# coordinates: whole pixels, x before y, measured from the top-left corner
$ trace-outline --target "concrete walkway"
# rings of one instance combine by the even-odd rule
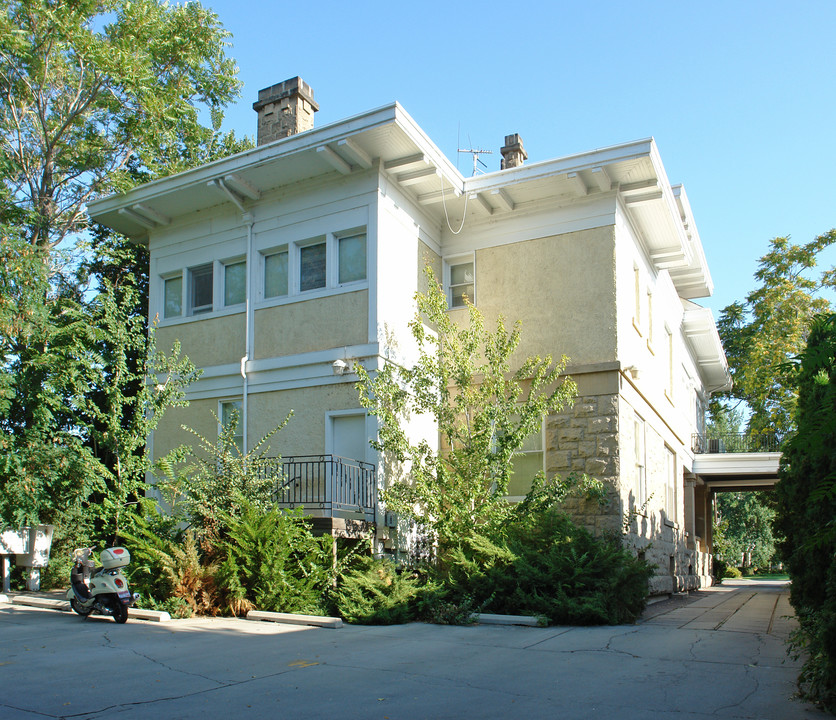
[[[449,627],[415,623],[403,626],[324,629],[224,619],[199,619],[157,624],[131,620],[121,627],[108,618],[82,620],[72,614],[0,604],[0,719],[45,718],[271,718],[403,720],[425,718],[516,718],[698,720],[713,718],[791,719],[829,717],[792,698],[798,665],[786,657],[784,641],[792,626],[785,585],[744,582],[730,583],[692,596],[650,606],[642,622],[633,626],[578,628],[540,628],[495,626]]]

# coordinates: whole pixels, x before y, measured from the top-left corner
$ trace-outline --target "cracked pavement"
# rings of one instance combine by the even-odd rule
[[[632,626],[575,628],[561,627],[540,628],[496,626],[455,627],[420,624],[384,627],[347,626],[337,630],[224,619],[192,619],[159,624],[134,620],[118,627],[110,618],[81,619],[69,613],[0,604],[0,719],[5,720],[44,718],[100,719],[167,718],[361,718],[365,719],[555,717],[567,720],[617,717],[621,720],[788,719],[830,717],[792,697],[799,664],[786,655],[785,639],[793,627],[787,587],[779,583],[728,582],[719,587],[651,606],[640,623]]]

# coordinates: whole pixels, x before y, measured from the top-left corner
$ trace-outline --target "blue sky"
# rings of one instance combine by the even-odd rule
[[[440,2],[272,3],[249,0],[204,0],[233,35],[229,54],[236,59],[244,85],[240,102],[227,110],[226,129],[253,136],[257,120],[251,106],[260,89],[298,74],[313,87],[320,110],[315,119],[319,126],[398,100],[454,163],[457,147],[476,146],[495,151],[485,161],[496,170],[505,134],[520,132],[531,162],[654,136],[671,182],[685,184],[715,284],[714,298],[699,301],[718,312],[754,287],[753,273],[772,236],[789,235],[800,244],[836,226],[836,55],[833,48],[836,2],[663,2]],[[462,173],[470,174],[470,156],[459,158]],[[830,249],[824,264],[836,262],[836,250]]]

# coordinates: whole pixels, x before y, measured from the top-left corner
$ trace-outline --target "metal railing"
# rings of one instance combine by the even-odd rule
[[[696,434],[692,435],[692,449],[695,454],[735,453],[776,452],[780,450],[778,438],[774,433],[727,433],[716,435],[706,435]]]
[[[276,482],[273,498],[279,506],[288,508],[301,507],[325,511],[330,514],[338,511],[347,512],[360,512],[367,516],[373,515],[377,489],[375,465],[334,455],[286,456],[276,460],[275,464],[266,464],[263,471],[266,477],[275,478]]]

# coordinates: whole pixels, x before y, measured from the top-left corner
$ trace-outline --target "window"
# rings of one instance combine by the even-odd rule
[[[246,300],[247,279],[246,274],[246,261],[237,261],[224,265],[224,306],[230,306],[244,303]]]
[[[218,433],[221,434],[231,426],[233,426],[232,434],[230,438],[232,444],[240,454],[244,453],[243,421],[242,412],[243,404],[241,400],[220,401],[220,416],[221,426]]]
[[[295,296],[301,293],[320,291],[317,295],[328,294],[350,284],[361,283],[367,280],[367,236],[365,228],[360,227],[335,233],[329,232],[317,237],[290,242],[286,245],[261,250],[263,259],[263,283],[260,296],[265,300]]]
[[[475,304],[475,282],[474,263],[471,261],[450,265],[449,300],[450,308],[465,307],[468,303]]]
[[[288,250],[283,250],[266,256],[264,262],[264,298],[282,297],[288,294]]]
[[[666,326],[665,331],[665,349],[667,366],[665,369],[665,376],[666,382],[665,393],[669,400],[673,403],[674,371],[673,342],[673,336],[670,330]]]
[[[665,508],[667,517],[671,522],[675,522],[677,517],[677,508],[676,504],[677,500],[676,465],[676,455],[671,449],[665,446]]]
[[[319,243],[300,247],[300,291],[305,291],[326,287],[327,276],[326,257],[326,242]]]
[[[637,415],[634,421],[634,448],[636,472],[635,481],[635,509],[641,512],[647,500],[646,458],[645,445],[645,436],[646,432],[645,421],[641,417]]]
[[[638,266],[634,265],[633,271],[634,277],[634,306],[633,325],[637,332],[641,335],[641,285],[640,272]]]
[[[194,315],[213,311],[213,264],[208,264],[203,266],[190,269],[189,273],[190,281],[190,312]]]
[[[354,282],[366,279],[366,238],[365,234],[342,237],[338,238],[338,250],[339,284]]]
[[[648,290],[647,297],[648,320],[647,331],[647,347],[653,352],[652,346],[653,344],[653,294]]]
[[[182,315],[182,290],[183,282],[182,275],[164,279],[164,307],[163,314],[164,318],[178,317]]]
[[[511,465],[512,474],[508,486],[508,497],[524,497],[531,488],[532,482],[536,475],[544,469],[543,434],[541,430],[526,438],[521,448],[513,454]]]

